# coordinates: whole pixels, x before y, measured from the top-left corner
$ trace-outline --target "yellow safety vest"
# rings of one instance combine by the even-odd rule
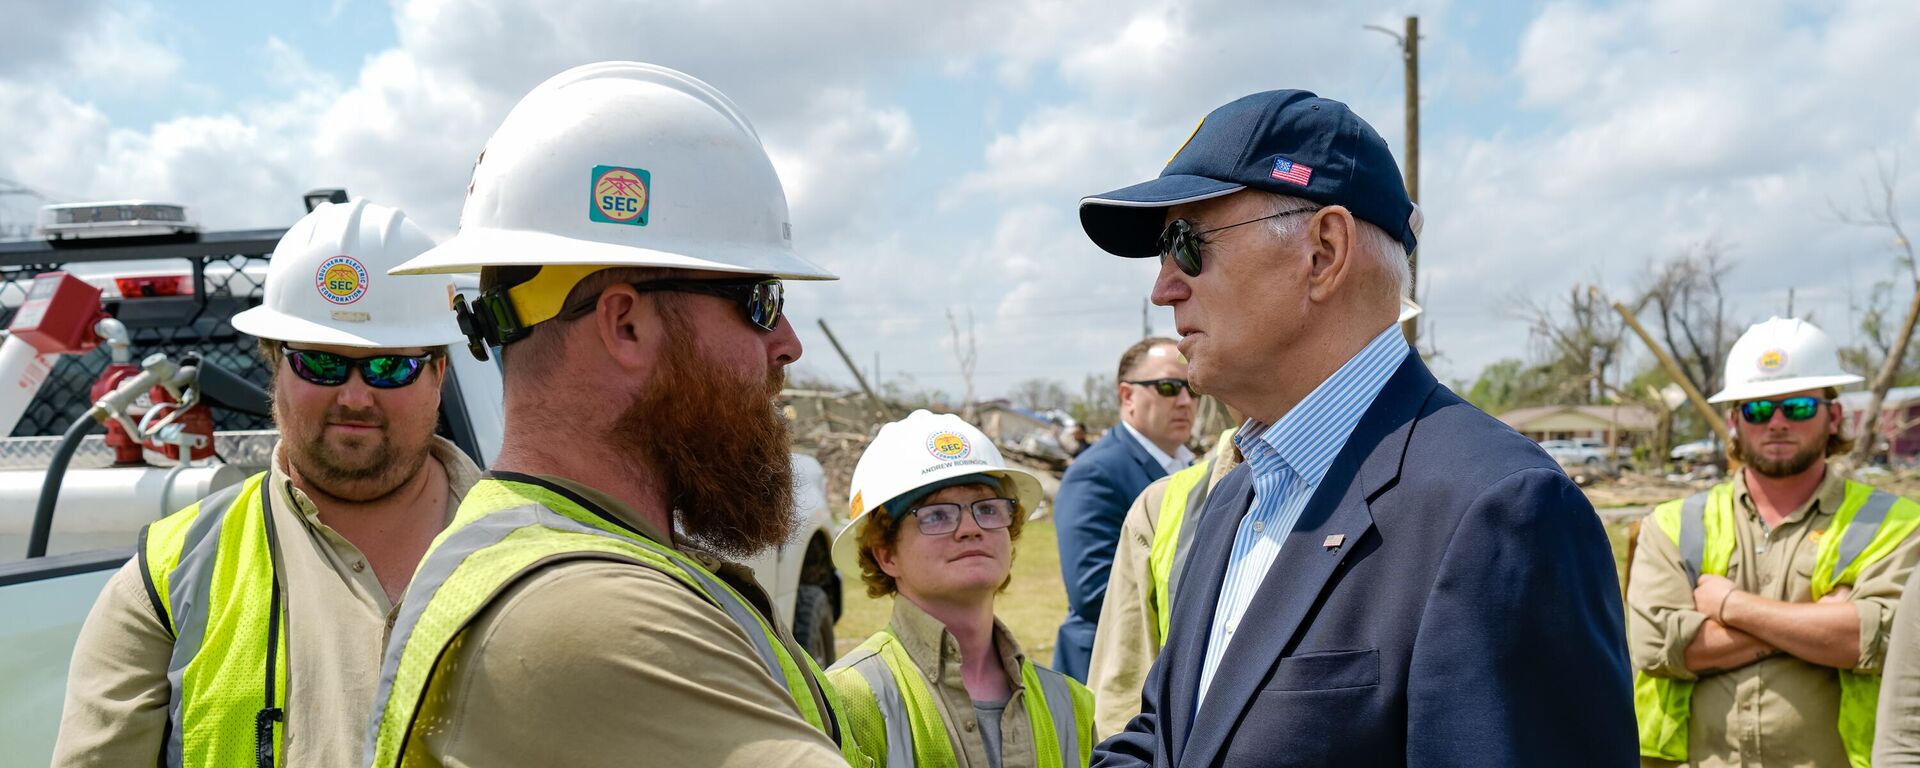
[[[167,731],[161,759],[164,766],[253,766],[269,768],[282,763],[287,684],[288,641],[284,631],[284,604],[276,575],[274,531],[262,472],[141,529],[136,555],[147,594],[174,641],[167,672],[169,687]]]
[[[724,582],[688,556],[653,541],[588,500],[531,476],[492,472],[470,490],[448,528],[434,541],[415,575],[388,644],[375,701],[376,720],[365,752],[375,767],[411,763],[409,752],[422,746],[411,739],[423,699],[439,661],[456,637],[501,593],[527,573],[564,561],[590,559],[626,562],[663,573],[722,610],[741,627],[774,680],[783,685],[799,714],[839,744],[843,754],[854,766],[868,764],[853,738],[842,738],[840,704],[832,689],[819,683],[824,674],[809,655],[790,652],[773,623]]]
[[[826,671],[830,682],[837,689],[848,716],[849,728],[878,764],[891,768],[947,768],[958,765],[957,747],[927,685],[890,626],[877,633]],[[1037,768],[1087,768],[1092,751],[1093,701],[1091,691],[1076,681],[1023,659],[1020,668],[1025,706],[1033,736]]]
[[[1817,600],[1839,586],[1853,584],[1862,569],[1888,555],[1920,526],[1920,504],[1857,482],[1847,481],[1843,501],[1820,544],[1812,576],[1811,596]],[[1701,574],[1725,575],[1735,548],[1734,486],[1729,481],[1697,495],[1659,505],[1652,514],[1653,522],[1678,546],[1689,580],[1696,582]],[[1676,761],[1687,761],[1691,696],[1696,681],[1654,677],[1638,672],[1634,683],[1641,755]],[[1841,689],[1838,729],[1851,766],[1869,768],[1880,677],[1836,669]]]
[[[1162,499],[1149,552],[1148,564],[1151,594],[1156,613],[1157,642],[1163,646],[1170,628],[1171,603],[1192,537],[1192,531],[1211,489],[1211,478],[1222,451],[1231,451],[1235,429],[1228,429],[1221,434],[1214,450],[1206,461],[1171,474]],[[1196,514],[1187,517],[1187,510],[1194,510]]]

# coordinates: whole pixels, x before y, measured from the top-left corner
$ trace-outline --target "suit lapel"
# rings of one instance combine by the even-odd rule
[[[1165,469],[1131,433],[1126,427],[1116,424],[1113,428],[1125,451],[1141,468],[1149,477],[1150,481],[1168,475]]]
[[[1194,752],[1180,755],[1180,765],[1210,766],[1276,662],[1291,648],[1306,616],[1319,599],[1342,560],[1374,526],[1368,504],[1398,477],[1400,464],[1416,418],[1437,383],[1416,356],[1408,356],[1365,413],[1312,496],[1248,606],[1214,676],[1206,699],[1198,703],[1187,742]],[[1207,538],[1210,544],[1224,535],[1225,547],[1207,552],[1219,569],[1208,584],[1209,595],[1176,604],[1202,604],[1208,612],[1205,632],[1190,655],[1203,660],[1213,611],[1218,599],[1238,520],[1228,526],[1223,519],[1205,521],[1222,530]],[[1238,509],[1242,516],[1251,500],[1251,484]],[[1194,660],[1191,680],[1197,689],[1200,661]]]

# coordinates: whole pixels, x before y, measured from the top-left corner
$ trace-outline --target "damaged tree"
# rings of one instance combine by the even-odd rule
[[[1897,258],[1906,269],[1912,293],[1904,319],[1885,347],[1883,361],[1870,381],[1870,398],[1851,458],[1855,467],[1865,466],[1876,445],[1882,408],[1886,395],[1897,379],[1920,313],[1920,266],[1916,262],[1913,245],[1906,235],[1900,218],[1896,195],[1898,162],[1877,159],[1879,195],[1867,192],[1867,201],[1859,211],[1850,212],[1834,207],[1834,213],[1842,222],[1859,226],[1886,230],[1893,236]]]

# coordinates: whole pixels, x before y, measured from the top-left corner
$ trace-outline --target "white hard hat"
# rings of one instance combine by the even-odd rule
[[[859,538],[871,515],[905,494],[942,481],[973,474],[984,474],[1000,480],[1003,492],[1010,492],[1020,507],[1016,513],[1026,518],[1045,497],[1037,478],[1025,470],[1007,466],[996,446],[978,429],[953,414],[935,414],[923,409],[914,411],[904,419],[884,425],[857,462],[850,485],[850,521],[835,537],[832,550],[833,562],[844,572],[860,573],[858,554]],[[887,513],[900,514],[903,510],[886,509]]]
[[[276,246],[268,267],[263,303],[231,317],[234,329],[261,338],[286,342],[374,348],[436,347],[464,340],[449,302],[454,288],[445,276],[389,277],[388,269],[433,247],[433,239],[400,210],[362,200],[339,204],[325,202],[288,229]]]
[[[1799,319],[1773,317],[1752,327],[1735,342],[1727,358],[1724,375],[1725,389],[1709,398],[1710,403],[1735,402],[1807,390],[1848,385],[1864,381],[1863,377],[1848,373],[1840,366],[1836,345],[1824,332],[1810,323]]]
[[[536,87],[513,108],[476,161],[456,237],[396,269],[395,273],[462,272],[512,265],[652,266],[762,275],[790,279],[834,279],[834,275],[794,254],[786,200],[781,183],[753,127],[727,97],[700,80],[668,68],[643,63],[614,61],[588,64],[565,71]]]

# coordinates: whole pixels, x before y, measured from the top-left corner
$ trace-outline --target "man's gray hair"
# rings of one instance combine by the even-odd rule
[[[1380,227],[1355,216],[1361,243],[1361,252],[1372,255],[1379,260],[1393,290],[1393,298],[1396,308],[1400,299],[1408,296],[1412,280],[1411,269],[1407,251],[1401,241]],[[1319,209],[1322,205],[1306,199],[1274,193],[1267,193],[1272,202],[1268,215],[1280,214],[1299,209]],[[1303,228],[1307,217],[1286,217],[1268,219],[1267,225],[1276,237],[1285,237]]]

